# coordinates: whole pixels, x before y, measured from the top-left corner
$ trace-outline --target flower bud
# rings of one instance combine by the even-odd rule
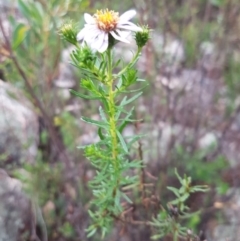
[[[142,26],[141,25],[142,31],[140,31],[136,32],[135,36],[135,40],[138,47],[141,48],[146,45],[147,42],[150,38],[150,30],[148,26],[146,25]]]
[[[63,38],[64,39],[74,45],[78,44],[77,43],[77,38],[76,40],[77,33],[76,29],[72,20],[70,20],[68,21],[61,26],[59,30],[59,33]]]

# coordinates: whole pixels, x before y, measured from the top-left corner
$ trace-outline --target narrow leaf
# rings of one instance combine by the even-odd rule
[[[119,80],[116,87],[118,90],[122,87],[123,81],[122,83],[122,78],[119,78]]]
[[[173,187],[167,187],[168,190],[171,190],[179,199],[180,195],[178,189]]]
[[[134,107],[133,107],[123,121],[119,128],[119,132],[122,133],[122,132],[125,127],[129,122],[128,120],[130,116],[131,116],[134,109]]]
[[[122,100],[119,106],[118,108],[117,106],[118,112],[116,114],[116,119],[118,120],[123,109],[122,106],[124,106],[124,104],[127,99],[126,95]]]
[[[120,203],[121,193],[118,189],[116,192],[114,203],[115,201],[115,206],[119,209],[121,209],[120,205],[121,207]]]
[[[106,121],[107,120],[105,115],[104,111],[100,105],[99,108],[99,112],[102,119],[102,120]]]
[[[122,137],[121,133],[117,130],[116,132],[122,146],[125,152],[128,153],[128,149],[123,137]]]
[[[98,131],[98,135],[102,141],[103,139],[104,141],[104,136],[102,132],[102,130],[99,126]]]
[[[178,199],[182,202],[184,202],[189,198],[190,194],[188,193],[186,193]]]
[[[108,125],[106,122],[98,121],[91,119],[87,117],[81,117],[82,120],[86,122],[97,126],[100,127],[107,129]]]
[[[138,98],[139,97],[140,97],[143,92],[139,92],[139,93],[135,95],[129,99],[124,102],[124,105],[126,105],[132,102]]]
[[[177,177],[180,183],[183,185],[183,180],[178,173],[177,168],[175,168],[175,174]]]
[[[90,232],[87,234],[87,236],[88,238],[92,236],[96,233],[97,229],[96,228],[94,229]]]
[[[87,99],[92,100],[96,99],[100,99],[103,97],[97,96],[85,95],[71,89],[70,88],[70,93],[74,95],[83,99]]]
[[[12,46],[12,47],[14,50],[22,43],[26,36],[27,32],[29,28],[29,27],[21,23],[19,24],[18,24],[14,31],[13,35]]]
[[[128,196],[123,192],[122,191],[122,195],[125,200],[129,203],[133,203],[132,202]]]
[[[18,2],[19,8],[22,14],[26,17],[30,16],[30,12],[31,13],[27,5],[27,3],[25,4],[22,0],[18,0]]]
[[[146,135],[142,134],[139,134],[141,135],[135,135],[130,137],[131,139],[128,143],[128,147],[130,148],[133,144]]]
[[[119,92],[124,93],[132,93],[141,91],[146,88],[149,84],[147,84],[142,87],[138,89],[132,90],[122,90]]]
[[[112,68],[114,69],[115,68],[120,64],[121,60],[120,58],[113,66]]]

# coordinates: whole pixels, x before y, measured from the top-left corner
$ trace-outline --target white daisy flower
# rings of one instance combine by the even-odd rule
[[[102,53],[107,50],[109,43],[109,34],[111,34],[113,38],[117,40],[122,42],[129,43],[127,39],[131,31],[136,31],[134,32],[142,31],[142,29],[128,20],[132,19],[136,14],[136,10],[130,10],[124,13],[119,17],[119,12],[109,11],[108,9],[98,11],[92,16],[86,13],[84,14],[84,18],[86,23],[83,29],[78,33],[77,38],[78,41],[82,41],[87,43],[92,49]]]

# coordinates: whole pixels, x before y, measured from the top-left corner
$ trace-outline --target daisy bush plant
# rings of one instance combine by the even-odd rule
[[[168,210],[158,203],[159,211],[159,215],[153,214],[153,220],[135,221],[129,218],[128,213],[132,211],[134,194],[137,189],[142,195],[142,201],[148,198],[143,190],[145,185],[141,177],[144,171],[144,167],[141,158],[142,155],[132,155],[132,151],[137,145],[143,135],[124,136],[123,132],[126,126],[130,123],[137,124],[140,120],[134,119],[134,101],[142,95],[142,91],[147,85],[146,81],[140,79],[136,67],[136,63],[140,56],[142,49],[146,44],[149,39],[150,32],[148,26],[138,26],[130,21],[136,14],[136,10],[130,10],[121,15],[117,12],[106,9],[97,11],[93,16],[86,13],[84,14],[85,24],[82,30],[77,30],[73,22],[69,21],[61,27],[60,32],[63,38],[75,46],[75,48],[71,54],[72,64],[80,70],[81,78],[80,84],[85,93],[70,90],[72,94],[83,99],[99,101],[99,112],[100,120],[92,119],[88,117],[81,117],[82,121],[95,125],[98,129],[99,142],[81,147],[84,151],[85,155],[96,171],[94,179],[89,182],[94,197],[91,203],[92,205],[89,214],[92,220],[92,224],[88,227],[87,231],[89,236],[94,235],[100,229],[103,238],[110,231],[114,220],[119,221],[125,224],[131,223],[156,227],[157,231],[153,237],[158,238],[169,233],[174,232],[174,238],[187,233],[186,229],[180,227],[175,217]],[[178,197],[172,204],[179,208],[183,214],[186,209],[184,203],[191,192],[205,190],[202,186],[192,187],[190,179],[182,179],[178,176],[182,186],[180,191],[175,188],[170,189]],[[125,63],[120,59],[115,59],[113,53],[116,45],[119,41],[128,44],[130,35],[133,34],[136,43],[137,49],[129,63]],[[134,156],[140,156],[140,159],[134,159]]]

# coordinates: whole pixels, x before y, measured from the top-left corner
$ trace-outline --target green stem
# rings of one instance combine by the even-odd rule
[[[117,78],[121,76],[123,74],[136,63],[141,53],[142,48],[138,48],[137,52],[136,53],[130,63],[123,68],[118,74],[116,74],[115,78]]]
[[[176,236],[178,236],[176,232],[175,231],[173,241],[178,241],[178,237]]]
[[[178,233],[175,229],[174,231],[173,237],[173,241],[178,241]]]
[[[108,78],[107,82],[109,89],[108,103],[109,109],[109,120],[110,130],[110,134],[112,141],[112,156],[114,164],[115,170],[116,172],[118,169],[118,140],[116,132],[117,126],[117,124],[115,118],[115,99],[114,101],[115,95],[113,85],[114,80],[112,74],[112,62],[111,49],[109,49],[107,53],[108,63]]]

